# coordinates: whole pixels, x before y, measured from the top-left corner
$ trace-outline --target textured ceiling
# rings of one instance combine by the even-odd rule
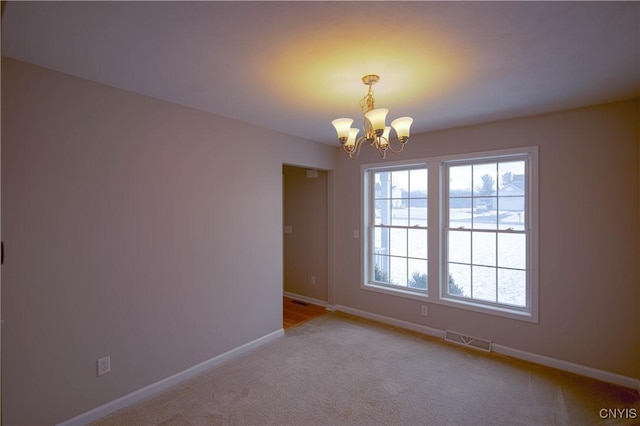
[[[414,116],[413,133],[640,97],[640,2],[408,2],[143,2],[8,2],[2,18],[2,51],[3,55],[101,83],[240,120],[315,141],[338,145],[330,120],[347,115],[360,122],[359,100],[367,91],[359,79],[370,72],[382,76],[375,88],[377,106],[390,108],[389,119],[407,115]]]

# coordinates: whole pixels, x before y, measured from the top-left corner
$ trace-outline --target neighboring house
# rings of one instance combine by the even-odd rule
[[[514,181],[511,183],[507,184],[499,189],[499,209],[502,211],[525,211],[524,200],[525,193],[524,188],[519,182]],[[498,192],[491,193],[491,197],[498,197]]]
[[[525,200],[524,202],[525,188],[524,175],[514,175],[512,181],[499,188],[499,192],[497,191],[492,192],[488,197],[479,197],[474,205],[477,213],[488,210],[493,210],[497,208],[501,211],[506,211],[521,212],[525,210]],[[499,203],[495,203],[497,199]]]

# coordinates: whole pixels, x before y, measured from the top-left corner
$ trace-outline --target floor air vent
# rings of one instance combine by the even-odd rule
[[[491,341],[474,337],[467,336],[453,331],[445,330],[445,340],[454,343],[469,347],[480,350],[486,352],[491,352]]]

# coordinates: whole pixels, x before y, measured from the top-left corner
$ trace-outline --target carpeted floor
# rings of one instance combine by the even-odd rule
[[[219,425],[229,424],[272,425],[559,425],[640,424],[640,399],[635,391],[494,354],[487,354],[443,343],[433,338],[337,313],[330,313],[287,331],[285,337],[211,370],[166,392],[116,413],[96,423],[100,425]],[[635,409],[638,418],[621,420],[601,419],[600,409]]]

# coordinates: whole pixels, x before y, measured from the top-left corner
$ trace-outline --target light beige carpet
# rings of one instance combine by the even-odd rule
[[[435,339],[333,312],[288,331],[283,338],[209,371],[164,393],[116,413],[96,423],[102,425],[222,425],[226,424],[253,425],[561,425],[634,424],[640,423],[640,399],[635,391],[501,356],[449,345]],[[618,420],[602,419],[599,413],[603,409],[635,409],[639,418]]]

